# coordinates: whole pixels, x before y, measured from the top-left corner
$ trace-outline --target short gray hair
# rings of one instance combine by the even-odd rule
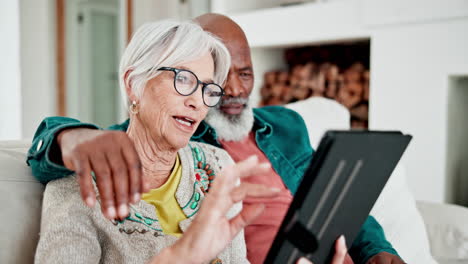
[[[229,52],[222,42],[212,34],[203,30],[199,25],[192,22],[180,22],[167,20],[157,22],[147,23],[143,25],[136,31],[121,58],[119,70],[119,84],[122,95],[127,106],[129,102],[126,91],[126,86],[124,77],[126,72],[131,70],[126,78],[132,90],[139,99],[142,95],[147,82],[157,76],[161,72],[157,68],[164,67],[168,67],[197,59],[208,52],[212,55],[214,63],[214,82],[222,86],[226,80],[231,61]]]

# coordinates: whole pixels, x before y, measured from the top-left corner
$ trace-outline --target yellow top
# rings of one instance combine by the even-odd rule
[[[176,191],[181,179],[182,173],[182,168],[178,157],[177,155],[176,162],[167,182],[158,188],[150,190],[149,192],[142,195],[142,199],[148,203],[154,205],[156,209],[156,213],[159,222],[165,234],[173,235],[179,237],[183,234],[179,227],[179,222],[187,218],[183,212],[176,199],[175,196]]]

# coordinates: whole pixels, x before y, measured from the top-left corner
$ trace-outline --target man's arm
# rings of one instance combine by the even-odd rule
[[[56,136],[65,129],[80,128],[100,129],[95,125],[81,122],[78,120],[72,118],[62,117],[48,117],[43,120],[36,131],[33,140],[32,145],[28,152],[27,159],[27,164],[31,167],[33,175],[41,182],[45,184],[50,181],[56,179],[72,174],[74,172],[65,167],[61,156],[61,151],[57,143]]]
[[[366,220],[361,229],[358,235],[355,239],[349,251],[349,253],[356,264],[360,264],[371,263],[388,263],[386,262],[375,261],[377,258],[385,260],[392,259],[395,261],[390,263],[404,263],[398,256],[398,254],[391,244],[386,240],[383,229],[374,217],[369,216]],[[378,257],[383,255],[383,257]]]
[[[128,204],[138,202],[142,193],[149,190],[143,183],[140,161],[135,149],[133,143],[124,131],[128,128],[128,121],[111,127],[107,130],[98,129],[97,125],[82,123],[75,119],[60,117],[51,117],[45,119],[39,127],[34,137],[33,144],[28,154],[28,163],[31,167],[36,178],[43,183],[75,173],[79,182],[82,199],[89,206],[93,206],[96,200],[94,190],[92,186],[92,173],[94,173],[101,198],[102,209],[105,216],[111,220],[117,217],[124,218],[128,215]]]

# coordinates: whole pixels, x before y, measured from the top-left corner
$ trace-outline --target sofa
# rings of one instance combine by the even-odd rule
[[[405,173],[403,164],[399,164],[395,170],[371,212],[382,225],[389,240],[407,263],[424,264],[438,263],[443,264],[468,263],[468,209],[461,206],[415,201],[405,182]],[[30,140],[21,141],[0,141],[0,200],[4,206],[0,213],[0,263],[32,263],[39,235],[42,197],[44,186],[36,181],[25,161],[27,151],[31,144]],[[320,138],[327,129],[349,129],[349,113],[345,108],[333,101],[321,98],[312,98],[301,102],[287,105],[302,115],[310,132],[310,141],[315,148],[319,142]]]

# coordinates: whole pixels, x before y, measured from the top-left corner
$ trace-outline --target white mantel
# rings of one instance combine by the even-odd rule
[[[451,190],[445,177],[447,158],[447,143],[450,134],[448,130],[448,98],[451,76],[460,75],[468,76],[468,1],[462,0],[392,0],[336,0],[288,7],[258,10],[239,14],[229,14],[243,28],[254,51],[253,58],[257,77],[256,94],[264,72],[283,66],[281,62],[281,54],[276,47],[282,47],[306,44],[313,44],[365,38],[371,40],[371,75],[369,125],[371,129],[397,129],[413,135],[414,138],[403,159],[407,172],[408,182],[417,199],[435,201],[450,201],[449,197]],[[266,58],[270,54],[275,58]]]

